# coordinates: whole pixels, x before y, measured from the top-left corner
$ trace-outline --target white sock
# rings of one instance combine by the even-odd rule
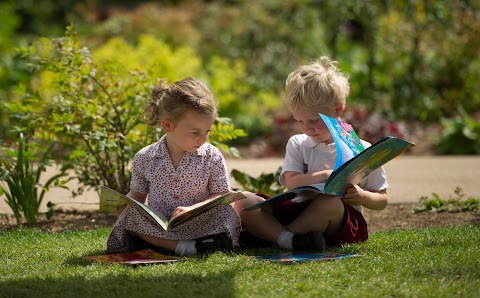
[[[277,244],[278,244],[280,248],[291,250],[293,249],[292,242],[292,241],[294,234],[290,232],[285,230],[286,231],[281,232],[277,240]]]
[[[197,254],[197,251],[195,245],[196,241],[194,240],[179,240],[179,241],[176,247],[175,252],[177,255],[184,256],[189,256]]]

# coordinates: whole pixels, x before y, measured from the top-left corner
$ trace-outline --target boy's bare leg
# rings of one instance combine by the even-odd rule
[[[264,201],[264,199],[252,193],[247,192],[243,192],[246,197],[247,198],[234,202],[234,208],[241,218],[242,222],[251,234],[262,239],[275,243],[280,235],[286,229],[273,217],[272,213],[264,209],[260,209],[249,211],[243,211],[242,209],[259,202]]]
[[[312,199],[311,203],[308,206],[296,219],[286,226],[287,230],[295,234],[303,234],[314,231],[319,231],[328,236],[333,234],[339,231],[343,224],[345,213],[345,208],[340,198],[332,196],[322,195],[322,197]]]

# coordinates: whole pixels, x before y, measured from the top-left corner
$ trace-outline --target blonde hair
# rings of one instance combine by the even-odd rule
[[[204,114],[216,114],[217,107],[212,94],[206,85],[197,79],[189,77],[183,80],[178,81],[171,85],[168,84],[166,80],[160,80],[159,84],[153,88],[151,98],[147,103],[144,109],[144,120],[146,124],[155,127],[160,127],[162,119],[168,119],[172,121],[177,121],[181,119],[187,111],[192,111]]]
[[[345,105],[350,88],[348,80],[343,74],[337,66],[338,61],[331,61],[328,57],[322,56],[317,60],[309,64],[300,67],[288,75],[285,88],[286,94],[285,100],[287,107],[290,111],[295,111],[301,108],[310,107],[330,107],[335,108],[340,104]]]

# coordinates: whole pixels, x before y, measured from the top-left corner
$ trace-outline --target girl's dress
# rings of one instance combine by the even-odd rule
[[[148,194],[148,205],[158,209],[169,219],[177,206],[190,206],[204,200],[212,194],[226,192],[230,190],[225,161],[219,150],[210,144],[206,143],[193,153],[185,153],[181,161],[175,170],[167,149],[165,135],[159,141],[142,149],[135,155],[132,166],[132,178],[130,186],[131,190],[139,193]],[[124,210],[118,218],[107,241],[107,253],[127,252],[128,231],[173,240],[193,240],[204,236],[222,233],[226,233],[232,240],[233,245],[237,245],[240,232],[240,219],[231,205],[219,205],[167,232],[155,224],[151,220],[140,213],[131,203]]]

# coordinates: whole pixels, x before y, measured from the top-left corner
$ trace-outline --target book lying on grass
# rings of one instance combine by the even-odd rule
[[[305,191],[317,191],[321,193],[335,195],[341,197],[348,188],[352,185],[356,185],[364,178],[373,171],[404,152],[415,144],[397,137],[387,136],[371,146],[365,149],[352,127],[348,124],[336,119],[320,114],[321,117],[327,126],[333,138],[335,144],[337,155],[336,163],[333,171],[325,183],[321,183],[298,187],[278,195],[272,197],[262,202],[244,208],[245,211],[254,210],[266,205],[293,199]]]
[[[168,220],[166,216],[159,211],[149,206],[112,189],[105,186],[101,186],[100,193],[100,207],[99,211],[103,213],[115,213],[129,204],[134,204],[138,210],[146,215],[161,227],[163,230],[168,231],[181,224],[220,204],[229,204],[237,200],[245,198],[245,196],[240,192],[231,192],[218,195],[189,207],[185,207],[183,212],[177,214]]]
[[[313,252],[290,252],[288,253],[283,253],[271,255],[254,256],[255,259],[268,261],[284,263],[288,264],[300,262],[319,261],[323,261],[343,259],[348,258],[361,256],[357,254],[347,254],[331,252],[325,252],[321,253]]]
[[[111,263],[133,265],[143,264],[160,263],[167,263],[181,261],[186,259],[184,257],[170,256],[160,254],[150,249],[146,249],[141,251],[118,254],[113,254],[90,256],[84,256],[83,258],[90,261],[98,263]]]

